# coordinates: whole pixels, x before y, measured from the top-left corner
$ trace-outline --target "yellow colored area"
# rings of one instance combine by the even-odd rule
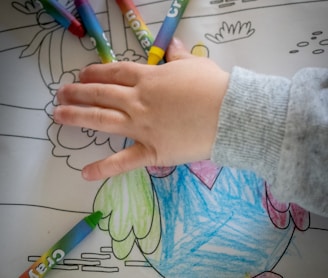
[[[148,56],[148,64],[151,65],[156,65],[163,59],[165,52],[164,50],[159,47],[155,46],[152,46],[150,49]]]
[[[195,44],[191,51],[192,54],[199,57],[208,57],[209,55],[207,47],[202,43],[200,41],[196,46]]]

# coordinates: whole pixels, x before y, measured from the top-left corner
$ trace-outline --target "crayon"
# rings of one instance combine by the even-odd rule
[[[170,8],[154,42],[154,43],[149,52],[148,60],[148,64],[152,65],[156,65],[159,61],[163,59],[166,50],[174,34],[180,20],[190,0],[173,0],[171,4]]]
[[[56,21],[66,29],[67,29],[73,34],[79,37],[83,37],[85,35],[85,31],[81,23],[70,13],[66,10],[62,4],[55,0],[39,0],[41,3],[43,7],[49,15],[53,17]]]
[[[29,268],[18,278],[42,278],[52,268],[65,257],[65,255],[69,252],[89,234],[95,228],[102,217],[102,213],[100,211],[96,211],[83,219],[79,222],[63,237],[46,252]]]
[[[74,0],[77,10],[80,16],[85,29],[95,47],[100,58],[102,63],[116,62],[117,59],[105,34],[95,14],[93,9],[88,0]]]
[[[133,31],[140,44],[147,56],[150,49],[153,44],[154,40],[154,38],[151,33],[149,29],[145,23],[140,13],[135,5],[132,0],[116,0],[116,2],[120,8],[123,15],[130,27]]]

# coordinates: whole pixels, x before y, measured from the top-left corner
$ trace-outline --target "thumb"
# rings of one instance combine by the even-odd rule
[[[188,51],[185,47],[183,43],[179,39],[175,38],[174,37],[171,41],[169,46],[166,52],[166,56],[165,57],[167,62],[170,62],[175,60],[191,58],[194,56],[190,53]]]
[[[88,165],[83,168],[82,173],[83,178],[90,181],[103,179],[123,173],[144,166],[146,163],[146,157],[145,149],[138,143],[136,143],[131,146],[116,153],[102,160],[97,161]]]

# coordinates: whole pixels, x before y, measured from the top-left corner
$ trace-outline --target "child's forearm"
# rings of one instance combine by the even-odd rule
[[[223,165],[253,170],[263,177],[272,185],[271,190],[282,201],[294,202],[310,210],[321,214],[328,215],[328,145],[328,69],[305,69],[296,74],[291,81],[285,78],[261,75],[239,68],[234,68],[230,80],[228,92],[224,98],[219,118],[217,138],[212,153],[212,160]]]

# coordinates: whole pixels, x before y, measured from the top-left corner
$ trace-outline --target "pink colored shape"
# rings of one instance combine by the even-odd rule
[[[296,226],[299,230],[304,231],[308,229],[310,225],[310,216],[308,211],[307,211],[295,204],[291,204],[290,212],[293,220]]]
[[[284,229],[290,224],[290,220],[292,220],[298,230],[304,231],[308,229],[310,225],[310,216],[308,212],[302,208],[295,204],[291,203],[281,203],[275,199],[270,191],[269,186],[265,183],[266,193],[262,200],[264,206],[267,210],[270,218],[273,224],[279,228]]]
[[[151,166],[147,167],[147,170],[150,175],[158,178],[162,178],[170,175],[174,171],[176,167],[175,166],[169,167],[164,167]]]
[[[188,164],[188,167],[191,171],[194,174],[211,190],[213,186],[222,168],[223,167],[219,167],[210,161],[208,160],[205,160],[201,161]]]

